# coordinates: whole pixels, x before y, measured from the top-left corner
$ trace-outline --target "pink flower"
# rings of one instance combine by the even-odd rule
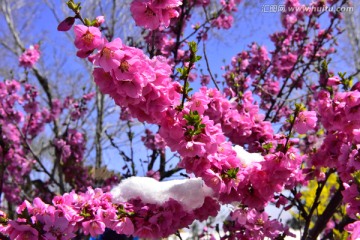
[[[46,215],[42,218],[42,222],[44,225],[44,231],[46,232],[44,236],[46,237],[46,239],[51,240],[64,239],[61,237],[65,237],[65,239],[71,238],[77,236],[73,233],[74,229],[74,228],[65,217],[61,217],[59,216],[60,212],[56,212],[55,215]]]
[[[32,68],[39,59],[40,57],[39,45],[35,44],[37,45],[32,46],[23,53],[19,58],[19,65],[26,68]]]
[[[180,0],[153,0],[151,4],[154,8],[167,9],[176,7],[182,5],[182,1]]]
[[[360,238],[360,221],[356,221],[356,222],[349,224],[344,228],[345,230],[351,233],[351,238],[349,239],[354,240],[355,240]]]
[[[103,16],[99,16],[97,17],[96,18],[96,24],[93,26],[98,27],[105,22],[105,17]]]
[[[39,239],[37,230],[36,230],[30,226],[31,225],[20,223],[15,221],[11,221],[9,222],[10,228],[9,226],[8,231],[10,239],[19,240],[27,239],[31,240],[35,240]]]
[[[232,15],[228,15],[222,14],[214,20],[212,21],[212,25],[218,28],[219,29],[223,28],[224,29],[229,29],[232,25],[234,21],[234,19]]]
[[[134,226],[130,218],[126,217],[122,219],[121,218],[119,222],[115,223],[113,227],[111,228],[119,234],[121,234],[130,235],[134,233]]]
[[[102,93],[105,94],[112,94],[117,91],[114,89],[114,85],[113,78],[110,73],[106,72],[101,68],[95,68],[93,72],[94,81],[99,88]]]
[[[116,38],[111,42],[106,43],[102,49],[98,54],[93,57],[93,63],[101,67],[107,72],[108,72],[113,69],[120,67],[121,60],[124,56],[124,52],[120,50],[122,47],[122,42],[120,38]]]
[[[309,130],[315,129],[317,121],[316,112],[314,111],[301,111],[298,115],[295,121],[294,129],[299,133],[302,134],[304,134]]]
[[[130,10],[135,21],[137,25],[146,28],[153,30],[157,29],[160,25],[161,18],[162,18],[160,9],[159,11],[150,7],[150,1],[136,0],[135,0],[131,3]]]
[[[99,48],[101,47],[103,43],[103,39],[101,37],[101,33],[99,29],[95,27],[89,27],[82,25],[76,25],[75,27],[74,25],[75,40],[74,45],[80,50],[76,53],[78,57],[84,58],[90,55],[94,49]]]
[[[82,226],[85,234],[89,234],[89,232],[92,237],[95,237],[101,234],[105,231],[105,225],[102,221],[96,220],[91,220],[83,222],[82,221]]]
[[[211,169],[207,169],[207,170],[203,172],[202,177],[207,186],[208,186],[217,192],[221,192],[223,191],[225,187],[224,183],[219,175],[215,173]]]
[[[170,24],[170,20],[179,16],[179,12],[175,8],[181,5],[183,1],[177,0],[156,0],[152,1],[148,0],[134,0],[131,4],[130,10],[135,21],[137,25],[149,29],[154,30],[160,27],[168,27]]]
[[[336,76],[328,78],[327,85],[330,86],[335,86],[340,84],[341,82],[339,77]]]

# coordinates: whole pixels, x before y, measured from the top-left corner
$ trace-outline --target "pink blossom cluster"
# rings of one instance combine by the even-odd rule
[[[185,168],[188,173],[194,173],[195,176],[203,178],[207,186],[211,187],[218,195],[220,201],[225,202],[240,201],[248,206],[259,209],[263,209],[266,204],[273,199],[274,193],[282,191],[285,187],[290,189],[302,180],[302,173],[299,169],[302,159],[294,148],[287,149],[285,154],[276,150],[280,146],[284,146],[286,139],[280,136],[268,143],[273,145],[263,161],[249,161],[245,164],[232,148],[230,142],[227,142],[225,137],[219,124],[215,124],[206,114],[211,103],[211,98],[200,93],[206,93],[206,89],[202,87],[202,91],[195,93],[185,105],[186,108],[181,112],[174,111],[169,113],[168,117],[161,122],[160,134],[166,141],[169,147],[174,151],[178,151],[182,157],[179,166]],[[191,112],[195,112],[199,115],[204,128],[199,134],[191,135],[190,133],[194,126],[190,125],[186,118]],[[214,93],[210,89],[209,92]]]
[[[84,116],[87,112],[87,105],[90,100],[94,97],[95,93],[86,93],[88,94],[84,94],[80,99],[76,99],[71,96],[67,96],[64,101],[63,106],[64,109],[68,109],[70,113],[70,120],[75,121],[79,119]]]
[[[232,148],[230,142],[227,142],[219,124],[215,124],[209,117],[203,115],[204,111],[200,110],[201,106],[199,104],[199,112],[193,112],[190,105],[180,112],[176,110],[168,111],[168,115],[163,119],[159,133],[165,140],[172,151],[177,151],[183,157],[178,166],[185,168],[188,173],[194,173],[196,177],[201,177],[204,181],[206,185],[212,188],[214,192],[224,196],[224,201],[228,202],[233,199],[227,199],[228,195],[236,193],[237,188],[241,180],[239,173],[240,162],[236,157],[236,153]],[[194,113],[200,118],[204,128],[197,134],[192,133],[194,126],[190,125],[188,120],[186,120],[186,116]]]
[[[271,59],[268,51],[265,46],[260,46],[256,43],[252,43],[247,51],[243,51],[232,58],[230,65],[223,68],[227,71],[223,74],[227,84],[230,88],[228,95],[234,97],[239,96],[239,100],[245,95],[250,96],[252,101],[254,100],[249,90],[261,97],[261,101],[256,108],[260,108],[264,110],[268,110],[280,90],[280,85],[279,76],[277,76],[275,68],[271,68],[272,64],[277,64],[281,67],[285,67],[290,64],[289,63],[285,56],[283,60],[287,65],[283,65],[283,63],[277,63],[275,59]],[[280,116],[288,116],[291,112],[285,104],[279,112]],[[291,70],[291,66],[288,70]]]
[[[141,139],[146,147],[151,150],[164,150],[166,146],[166,142],[164,140],[158,133],[154,134],[153,134],[151,130],[147,129],[146,128],[145,133],[146,135],[141,138]]]
[[[35,87],[29,84],[25,84],[23,87],[25,92],[22,96],[22,100],[23,108],[25,112],[23,121],[24,119],[22,130],[24,134],[24,137],[30,140],[34,138],[42,132],[44,131],[45,125],[53,120],[55,116],[46,108],[41,108],[41,106],[37,99],[38,95],[38,92]]]
[[[252,78],[259,75],[263,72],[268,68],[270,64],[270,60],[268,51],[265,46],[260,46],[256,43],[252,43],[249,47],[250,49],[237,54],[236,56],[231,59],[231,65],[225,67],[226,72],[224,75],[227,85],[231,87],[236,94],[239,92],[243,93],[249,88]],[[255,84],[259,84],[256,81]],[[269,90],[265,89],[267,91]]]
[[[360,122],[358,118],[358,112],[357,110],[360,106],[360,94],[359,90],[343,92],[338,92],[332,97],[328,91],[322,90],[317,94],[318,110],[319,114],[321,117],[320,119],[323,126],[329,131],[335,132],[336,131],[341,131],[345,132],[348,136],[356,142],[360,140],[358,129],[360,128]]]
[[[241,1],[242,0],[231,0],[229,1],[221,0],[220,3],[222,6],[224,11],[219,14],[211,23],[211,24],[219,29],[228,29],[232,27],[234,21],[234,17],[232,16],[232,12],[236,12],[237,10],[237,5],[239,5]]]
[[[336,92],[333,97],[326,91],[321,90],[317,95],[317,108],[321,123],[328,132],[323,142],[322,146],[312,158],[311,164],[318,167],[325,166],[337,168],[342,175],[343,180],[348,181],[352,178],[350,174],[359,168],[356,160],[359,141],[360,141],[359,132],[360,123],[358,119],[359,114],[357,110],[360,105],[360,91]]]
[[[274,151],[277,147],[283,146],[284,140],[278,139],[278,146],[275,142],[274,144],[273,153],[266,154],[263,161],[254,161],[244,167],[242,171],[244,178],[238,188],[239,196],[240,201],[247,206],[260,210],[264,208],[268,203],[274,199],[274,193],[280,192],[285,189],[291,189],[298,184],[304,184],[302,172],[300,168],[303,158],[297,153],[295,148],[291,148],[285,153],[277,151]]]
[[[120,39],[116,39],[111,42],[105,44],[101,50],[96,55],[92,55],[90,59],[99,68],[95,68],[93,75],[96,83],[104,94],[109,94],[115,101],[115,103],[123,108],[127,108],[133,117],[137,118],[141,121],[146,121],[149,123],[156,123],[165,115],[165,111],[171,106],[175,105],[179,100],[179,92],[181,88],[179,84],[171,81],[171,67],[166,63],[166,59],[162,57],[156,57],[149,59],[141,50],[123,45]]]
[[[239,105],[236,101],[230,101],[219,91],[215,89],[207,89],[206,87],[202,87],[199,91],[192,95],[190,104],[190,109],[202,112],[216,123],[220,124],[223,132],[230,139],[232,143],[240,145],[249,144],[249,149],[253,151],[261,151],[261,143],[272,139],[274,134],[270,122],[264,121],[264,116],[259,113],[259,107],[254,101],[250,91],[245,92]]]
[[[5,200],[15,203],[20,203],[21,195],[20,196],[21,187],[24,182],[24,176],[27,176],[30,172],[34,163],[34,159],[26,157],[29,153],[24,144],[23,131],[21,130],[21,126],[24,122],[24,114],[16,108],[16,105],[22,102],[22,97],[19,92],[20,90],[20,83],[14,80],[7,80],[4,82],[0,82],[0,149],[0,153],[2,157],[2,166],[4,166],[2,172],[3,175],[1,181],[2,191],[5,195]]]
[[[42,197],[45,201],[50,200],[53,195],[49,188],[53,183],[49,179],[44,181],[37,179],[31,179],[29,175],[32,169],[41,159],[32,149],[33,142],[41,135],[43,135],[47,126],[52,122],[57,120],[63,111],[71,106],[66,106],[56,99],[53,99],[50,107],[42,107],[38,99],[38,92],[35,87],[27,83],[23,84],[14,80],[7,80],[0,83],[0,112],[2,117],[0,119],[1,131],[0,144],[0,151],[3,157],[3,165],[1,185],[2,186],[1,193],[4,193],[6,200],[17,204],[21,202],[24,197],[21,192],[21,188],[24,184],[28,184],[36,186],[30,193]],[[55,146],[55,152],[62,157],[61,162],[66,179],[73,187],[77,186],[83,188],[91,183],[87,176],[87,171],[83,165],[83,153],[85,149],[85,139],[82,134],[71,129],[67,129],[69,130],[63,135],[64,139],[56,139],[53,141]],[[83,98],[90,99],[91,94],[86,94]],[[82,101],[85,109],[86,100]],[[40,184],[41,186],[34,185],[36,183]],[[77,181],[73,181],[74,176]]]
[[[163,1],[153,0],[133,0],[130,7],[130,10],[135,21],[137,26],[143,27],[147,29],[154,30],[165,27],[166,29],[170,24],[170,20],[179,16],[179,11],[178,7],[182,5],[182,0],[167,0]]]
[[[91,235],[93,238],[105,232],[105,228],[109,228],[115,231],[119,234],[131,235],[148,238],[155,238],[164,237],[174,233],[177,229],[185,227],[192,223],[196,219],[204,220],[209,216],[215,216],[219,210],[219,206],[218,202],[210,197],[205,198],[204,205],[190,212],[185,211],[180,203],[172,199],[170,199],[161,206],[154,204],[145,204],[139,199],[132,199],[127,202],[114,204],[110,193],[105,193],[100,189],[96,189],[88,188],[85,193],[78,193],[73,192],[54,197],[51,205],[45,203],[39,198],[35,198],[32,204],[25,200],[17,209],[18,218],[10,221],[2,211],[1,214],[0,233],[10,237],[10,239],[45,239],[49,240],[62,239],[71,239],[76,236],[75,233],[79,231],[86,235]]]
[[[300,1],[286,1],[285,6],[285,10],[282,14],[282,23],[285,30],[276,34],[272,35],[272,41],[279,47],[281,47],[279,54],[286,52],[291,63],[295,63],[295,57],[304,56],[309,60],[320,59],[325,59],[326,56],[334,52],[334,41],[329,44],[324,44],[335,37],[333,28],[323,29],[318,21],[310,23],[305,29],[303,24],[306,20],[306,18],[310,18],[317,19],[323,12],[309,11],[291,11],[290,8],[306,9],[301,7]],[[311,9],[319,8],[333,5],[340,1],[336,0],[334,1],[314,1],[310,3]],[[316,33],[314,37],[309,41],[304,42],[308,29],[313,29]],[[335,14],[331,13],[328,16],[331,21],[342,18],[340,13]],[[293,46],[303,46],[303,48],[297,48],[297,53],[291,50]]]
[[[177,83],[172,83],[170,78],[171,68],[163,58],[157,57],[149,60],[140,50],[123,45],[119,38],[113,41],[105,44],[99,52],[90,56],[89,60],[99,67],[94,70],[95,81],[102,92],[113,97],[117,105],[128,108],[132,116],[137,118],[141,121],[160,124],[160,135],[171,149],[180,153],[182,160],[179,165],[184,168],[190,173],[195,173],[195,176],[202,177],[207,185],[220,195],[221,201],[226,202],[242,199],[246,199],[246,194],[242,195],[243,191],[247,192],[249,188],[243,189],[239,183],[245,180],[249,175],[241,170],[242,166],[233,149],[223,133],[227,133],[233,142],[244,144],[254,144],[253,148],[262,149],[260,143],[273,138],[273,133],[270,123],[262,121],[264,117],[259,114],[257,105],[253,104],[253,100],[250,92],[245,93],[242,106],[229,102],[220,92],[202,87],[200,92],[194,94],[185,105],[184,110],[180,111],[175,109],[179,101],[179,93],[181,89]],[[291,171],[287,168],[284,174],[279,174],[279,181],[275,181],[272,188],[267,188],[268,193],[265,197],[254,195],[261,200],[251,202],[261,209],[272,197],[274,192],[281,190]],[[199,132],[195,133],[194,126],[186,116],[196,114],[201,124]],[[298,165],[291,164],[291,169]],[[273,171],[274,167],[268,169]]]
[[[347,203],[347,214],[356,220],[358,212],[360,206],[360,202],[357,197],[360,194],[357,182],[358,175],[353,175],[360,169],[359,158],[360,128],[359,121],[360,93],[358,90],[343,92],[336,92],[332,97],[328,91],[322,90],[317,95],[317,108],[321,123],[328,132],[320,148],[310,159],[309,164],[318,168],[324,166],[332,168],[336,168],[345,188],[342,192],[344,202]]]
[[[360,201],[359,197],[360,195],[359,186],[358,182],[354,181],[350,185],[346,183],[343,184],[345,188],[346,189],[342,191],[343,200],[346,204],[346,212],[350,217],[354,219],[358,219],[359,212],[360,206]]]
[[[258,212],[257,210],[249,208],[239,208],[232,212],[229,218],[226,222],[224,228],[226,235],[221,239],[246,239],[261,240],[266,238],[273,239],[281,238],[286,236],[290,236],[294,237],[294,235],[289,232],[288,228],[283,226],[279,221],[270,219],[266,212]]]
[[[268,51],[264,46],[260,46],[254,43],[249,46],[250,49],[242,52],[232,59],[231,65],[225,67],[226,72],[224,76],[227,83],[235,94],[240,96],[248,90],[250,90],[261,97],[260,108],[267,111],[266,120],[271,116],[273,122],[279,122],[283,117],[288,118],[292,112],[287,104],[281,102],[278,98],[286,92],[290,95],[294,90],[302,88],[305,80],[306,73],[312,70],[311,66],[313,62],[321,59],[325,59],[334,52],[335,38],[341,31],[331,27],[336,21],[341,19],[341,14],[329,14],[330,24],[328,28],[322,28],[318,20],[320,12],[290,11],[301,5],[298,0],[292,1],[285,1],[285,10],[282,14],[282,24],[284,29],[271,35],[270,38],[274,45],[273,51]],[[313,6],[321,6],[332,5],[339,1],[324,2],[326,1],[315,1],[310,4]],[[309,36],[309,31],[315,31],[315,36]],[[332,84],[333,79],[331,78],[329,84]],[[309,22],[307,19],[313,19]],[[282,104],[274,104],[279,102]]]
[[[217,27],[219,29],[229,29],[233,25],[234,19],[232,15],[228,15],[223,13],[224,14],[220,14],[217,18],[212,21],[212,26]]]
[[[55,138],[53,143],[57,152],[61,157],[60,161],[63,166],[63,171],[65,178],[66,182],[70,183],[71,187],[76,190],[83,190],[87,186],[91,186],[93,183],[88,173],[88,170],[84,166],[84,154],[86,141],[84,135],[75,129],[68,129],[66,133],[60,138]]]
[[[96,236],[104,232],[106,227],[110,228],[119,233],[130,235],[134,230],[134,226],[129,218],[130,212],[125,211],[121,205],[117,206],[113,205],[111,201],[112,197],[109,193],[103,193],[101,189],[94,189],[88,188],[87,192],[76,194],[75,192],[67,193],[62,196],[57,196],[52,200],[52,205],[46,204],[39,198],[35,198],[32,204],[26,201],[17,208],[18,218],[14,220],[3,221],[0,230],[2,234],[7,235],[12,239],[45,239],[49,240],[62,239],[71,239],[76,236],[75,234],[79,229],[86,235]]]
[[[32,46],[31,46],[26,50],[22,54],[19,58],[19,65],[22,67],[28,68],[32,68],[39,59],[40,58],[40,54],[39,45],[37,44]]]
[[[191,224],[195,219],[199,219],[201,221],[206,219],[210,216],[215,217],[220,208],[218,202],[210,197],[206,197],[203,206],[200,207],[190,212],[185,211],[180,203],[175,200],[170,199],[160,206],[153,204],[145,204],[139,199],[133,199],[129,201],[135,214],[131,221],[133,221],[135,230],[133,235],[142,238],[147,238],[156,239],[166,237],[175,233],[175,231]]]

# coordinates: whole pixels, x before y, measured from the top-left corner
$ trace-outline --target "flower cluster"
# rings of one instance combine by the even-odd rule
[[[225,135],[235,144],[241,145],[248,144],[251,151],[261,151],[261,143],[272,139],[274,133],[270,122],[264,121],[263,122],[264,116],[259,113],[259,108],[257,104],[255,104],[250,91],[245,92],[242,98],[241,104],[239,104],[235,101],[230,101],[221,93],[215,89],[207,89],[206,87],[202,87],[199,92],[195,93],[191,98],[190,109],[203,112],[207,116],[216,123],[219,123]]]
[[[24,132],[21,129],[21,125],[24,124],[24,114],[20,111],[16,109],[16,104],[23,102],[23,97],[19,94],[20,88],[20,83],[14,80],[7,80],[4,82],[0,82],[0,141],[0,151],[2,158],[2,181],[1,179],[2,190],[5,195],[5,200],[18,204],[21,200],[21,186],[25,181],[24,177],[29,174],[34,163],[34,158],[28,158],[29,151],[25,146]],[[37,127],[33,126],[33,128],[40,129]],[[27,127],[23,130],[26,131]]]
[[[282,224],[276,220],[270,220],[268,215],[264,212],[260,213],[254,209],[248,208],[239,208],[232,212],[229,219],[225,222],[224,230],[228,231],[224,239],[249,239],[260,240],[266,238],[274,239],[278,238],[282,238],[286,236],[295,236],[290,233],[286,227],[282,226]]]
[[[179,16],[179,10],[176,8],[183,4],[181,0],[167,0],[163,1],[153,0],[135,0],[131,2],[130,10],[137,25],[143,27],[147,29],[153,30],[157,29],[161,27],[168,27],[170,24],[170,20]]]
[[[67,108],[74,112],[74,108],[76,101],[66,104],[70,98],[68,98],[63,105],[58,99],[53,99],[50,107],[43,107],[38,99],[38,92],[35,87],[27,83],[23,84],[14,80],[7,80],[4,82],[0,83],[0,97],[1,95],[0,108],[1,115],[0,122],[0,151],[3,157],[3,165],[1,186],[6,200],[17,204],[21,202],[24,196],[21,192],[21,187],[26,184],[35,186],[28,194],[29,197],[33,195],[42,197],[44,201],[50,202],[53,193],[48,189],[54,184],[50,179],[42,180],[28,177],[33,167],[41,161],[40,157],[33,149],[33,143],[38,140],[38,137],[43,135],[47,126],[53,121],[57,121],[61,113]],[[69,128],[62,136],[64,138],[56,138],[52,141],[55,147],[55,154],[61,158],[61,164],[63,172],[66,175],[65,180],[72,186],[77,189],[86,187],[91,183],[86,170],[83,165],[83,155],[85,148],[85,139],[81,133]],[[77,112],[81,115],[86,111],[86,102],[91,99],[92,94],[86,94],[82,99],[81,110],[79,107]],[[44,170],[42,165],[40,171]]]
[[[141,201],[141,199],[133,199],[129,201],[135,214],[133,218],[132,218],[135,230],[133,235],[142,238],[147,238],[156,239],[166,237],[174,233],[178,229],[189,226],[195,219],[204,220],[211,216],[215,217],[219,209],[219,205],[216,200],[215,200],[210,197],[206,197],[203,206],[193,210],[192,212],[185,211],[180,202],[170,199],[160,206],[155,204],[146,204]]]
[[[32,204],[27,201],[20,205],[17,210],[18,216],[17,220],[8,220],[3,217],[3,225],[0,229],[1,233],[7,235],[12,239],[71,239],[76,236],[75,233],[80,229],[87,235],[96,236],[104,232],[106,227],[112,229],[118,233],[129,235],[133,233],[134,228],[132,223],[128,216],[132,212],[126,212],[122,205],[114,206],[111,201],[112,197],[109,193],[103,193],[101,189],[94,189],[88,188],[87,192],[76,194],[75,192],[67,193],[62,196],[58,196],[53,199],[52,205],[46,204],[39,198],[35,198]]]
[[[146,147],[151,150],[164,150],[166,146],[166,142],[164,140],[158,133],[154,135],[151,130],[147,129],[146,128],[145,133],[146,135],[141,138],[141,139]]]
[[[165,58],[160,57],[156,57],[149,59],[141,50],[123,45],[120,39],[116,39],[111,42],[105,44],[102,48],[96,55],[92,55],[90,59],[99,68],[95,68],[93,75],[96,83],[104,94],[108,94],[114,99],[116,104],[124,108],[128,109],[132,116],[137,118],[141,121],[146,121],[149,123],[157,123],[164,116],[167,109],[178,102],[180,85],[171,81],[171,68],[166,62]]]
[[[205,197],[203,204],[199,207],[190,211],[183,208],[182,204],[175,200],[170,198],[161,205],[145,203],[139,198],[130,199],[129,201],[113,203],[111,193],[105,193],[100,189],[96,189],[88,188],[85,193],[75,193],[74,191],[54,198],[51,205],[45,203],[39,198],[35,198],[32,204],[25,200],[17,209],[18,218],[14,220],[7,219],[6,215],[1,212],[0,220],[1,222],[0,233],[10,237],[10,239],[72,239],[77,231],[95,237],[103,233],[106,228],[112,229],[119,234],[131,235],[148,238],[155,238],[164,237],[174,233],[177,229],[185,227],[192,223],[196,219],[204,220],[209,216],[215,216],[219,209],[219,203],[210,197]]]
[[[19,65],[22,67],[28,68],[32,68],[39,59],[40,58],[40,54],[39,45],[37,44],[29,47],[19,58]]]
[[[177,110],[169,111],[167,117],[163,119],[159,133],[165,140],[172,151],[178,151],[182,158],[179,166],[185,168],[188,173],[194,173],[195,176],[203,178],[204,182],[217,193],[224,196],[223,201],[228,202],[233,200],[227,197],[231,194],[235,194],[240,180],[239,172],[240,162],[236,157],[236,153],[232,148],[230,142],[227,142],[219,124],[216,124],[206,116],[202,115],[204,111],[193,110],[188,106],[179,113]]]
[[[83,159],[85,148],[85,136],[81,133],[74,129],[68,129],[62,138],[55,138],[53,142],[56,150],[61,157],[61,163],[63,167],[63,171],[65,176],[65,180],[70,184],[73,189],[79,190],[83,190],[88,186],[92,186],[92,181],[88,173],[87,169],[83,167],[84,162]]]
[[[69,110],[70,120],[74,121],[78,120],[86,114],[88,109],[87,106],[88,102],[94,97],[95,93],[86,93],[88,94],[84,94],[80,99],[76,99],[71,96],[67,96],[64,101],[63,106],[62,104],[63,109],[67,109]]]

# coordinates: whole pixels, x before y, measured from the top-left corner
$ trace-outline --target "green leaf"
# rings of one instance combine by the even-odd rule
[[[296,109],[294,110],[298,112],[306,110],[306,108],[304,104],[300,103],[295,103],[295,107]]]
[[[176,68],[177,72],[180,72],[178,73],[183,74],[183,68],[177,68],[177,70]]]
[[[190,50],[192,53],[196,53],[197,51],[197,45],[195,41],[192,41],[188,43],[188,45],[190,49]]]
[[[352,174],[352,175],[354,179],[354,180],[358,187],[360,187],[360,170],[355,172]]]
[[[91,21],[87,18],[85,18],[84,21],[86,26],[91,26]]]
[[[238,166],[237,168],[232,168],[227,170],[225,173],[221,174],[222,179],[223,178],[232,179],[237,179],[237,174],[239,170]]]
[[[265,143],[267,144],[263,144],[262,147],[263,149],[269,151],[273,146],[273,144],[271,143]]]

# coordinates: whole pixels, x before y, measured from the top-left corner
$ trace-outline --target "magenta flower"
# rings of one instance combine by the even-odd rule
[[[151,1],[145,2],[141,0],[136,0],[131,3],[131,5],[130,10],[135,21],[137,25],[146,28],[153,30],[157,29],[160,25],[161,18],[162,18],[160,9],[158,10],[151,8],[149,2]]]
[[[93,237],[95,237],[103,233],[104,233],[106,225],[101,221],[97,220],[90,220],[88,221],[82,222],[82,226],[85,234],[89,234]]]
[[[39,59],[40,57],[39,45],[33,45],[35,46],[30,46],[30,48],[25,51],[19,58],[19,65],[26,68],[32,68]]]
[[[124,56],[124,52],[121,50],[122,46],[122,42],[120,38],[116,38],[111,42],[106,43],[102,49],[98,54],[93,57],[94,64],[95,64],[101,67],[107,72],[111,71],[111,70],[119,67],[121,62],[121,60]]]
[[[131,220],[127,217],[121,219],[113,225],[112,229],[118,233],[119,234],[121,234],[130,235],[134,233],[134,226]]]
[[[179,12],[175,9],[183,3],[179,0],[157,0],[153,1],[147,0],[134,0],[131,4],[130,10],[135,21],[137,25],[149,29],[154,30],[160,27],[168,27],[170,24],[170,20],[179,16]]]
[[[315,129],[317,121],[316,112],[314,111],[301,111],[298,115],[295,121],[294,129],[299,133],[302,134],[304,134],[309,130]]]
[[[8,228],[8,232],[10,239],[18,240],[27,239],[32,240],[36,240],[39,238],[37,230],[34,229],[34,228],[27,224],[22,224],[18,222],[14,221],[10,221],[9,223],[10,227]]]
[[[329,86],[335,86],[340,84],[341,82],[340,78],[336,76],[334,76],[329,78],[328,77],[327,84]]]
[[[356,221],[356,222],[349,224],[344,228],[345,230],[351,233],[350,239],[353,240],[359,239],[360,237],[360,221]]]
[[[103,44],[103,40],[101,36],[101,33],[99,29],[95,27],[89,27],[82,25],[76,25],[75,27],[74,25],[75,40],[74,45],[80,50],[77,52],[77,56],[84,58],[90,55],[94,49],[100,48]]]

